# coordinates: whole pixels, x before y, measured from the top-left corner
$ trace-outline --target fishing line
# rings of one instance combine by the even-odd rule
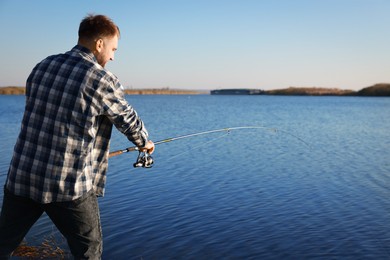
[[[286,131],[279,129],[275,129],[275,132],[281,132],[291,136],[295,138],[300,141],[307,146],[309,147],[307,148],[311,148],[311,145],[307,142],[298,136]]]
[[[190,152],[191,151],[207,145],[211,143],[215,142],[220,139],[221,139],[230,134],[230,132],[226,132],[226,133],[221,135],[221,136],[214,138],[208,141],[192,147],[189,149],[183,152],[177,154],[167,159],[171,160],[182,155]]]

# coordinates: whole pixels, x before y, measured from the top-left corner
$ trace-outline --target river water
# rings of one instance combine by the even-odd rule
[[[248,126],[263,126],[279,130],[255,129],[235,130],[194,137],[158,145],[154,154],[155,165],[149,169],[135,169],[131,166],[137,158],[137,153],[127,153],[110,159],[106,195],[99,199],[104,237],[103,259],[390,259],[390,98],[268,96],[218,96],[204,95],[156,96],[126,96],[145,122],[154,141],[196,132],[229,127]],[[24,96],[0,96],[0,183],[4,183],[23,112]],[[28,233],[25,240],[30,244],[40,244],[45,237],[54,236],[60,247],[67,251],[67,245],[45,214]],[[114,129],[111,150],[132,146],[118,131]]]

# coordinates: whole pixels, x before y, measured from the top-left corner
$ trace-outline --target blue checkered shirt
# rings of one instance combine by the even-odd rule
[[[26,104],[20,132],[15,147],[6,182],[6,189],[16,195],[27,197],[42,203],[46,203],[75,200],[92,189],[99,195],[103,197],[108,164],[109,142],[113,125],[137,146],[144,146],[148,139],[148,133],[136,112],[125,99],[122,86],[114,75],[100,66],[92,53],[81,45],[77,45],[71,50],[63,54],[50,56],[37,64],[28,78],[26,86]]]

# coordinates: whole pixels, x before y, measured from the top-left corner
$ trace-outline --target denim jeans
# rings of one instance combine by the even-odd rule
[[[46,204],[41,204],[27,198],[16,196],[4,189],[4,196],[0,220],[0,260],[8,259],[12,253],[21,242],[29,230],[44,212],[46,213],[66,239],[72,254],[75,259],[100,259],[102,252],[102,235],[99,210],[97,198],[93,191],[88,192],[87,194],[76,200],[67,202],[57,202]]]

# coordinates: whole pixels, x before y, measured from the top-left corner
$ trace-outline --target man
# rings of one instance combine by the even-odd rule
[[[116,77],[104,68],[108,61],[113,60],[120,35],[119,29],[108,17],[101,15],[89,15],[80,22],[78,44],[68,53],[50,56],[35,66],[26,83],[26,104],[20,133],[17,140],[4,189],[4,196],[0,220],[0,259],[8,259],[31,227],[45,211],[64,236],[75,259],[100,259],[102,251],[102,238],[97,196],[103,196],[108,162],[109,142],[113,125],[141,150],[153,153],[154,143],[148,139],[148,133],[136,112],[124,98],[123,88]]]

